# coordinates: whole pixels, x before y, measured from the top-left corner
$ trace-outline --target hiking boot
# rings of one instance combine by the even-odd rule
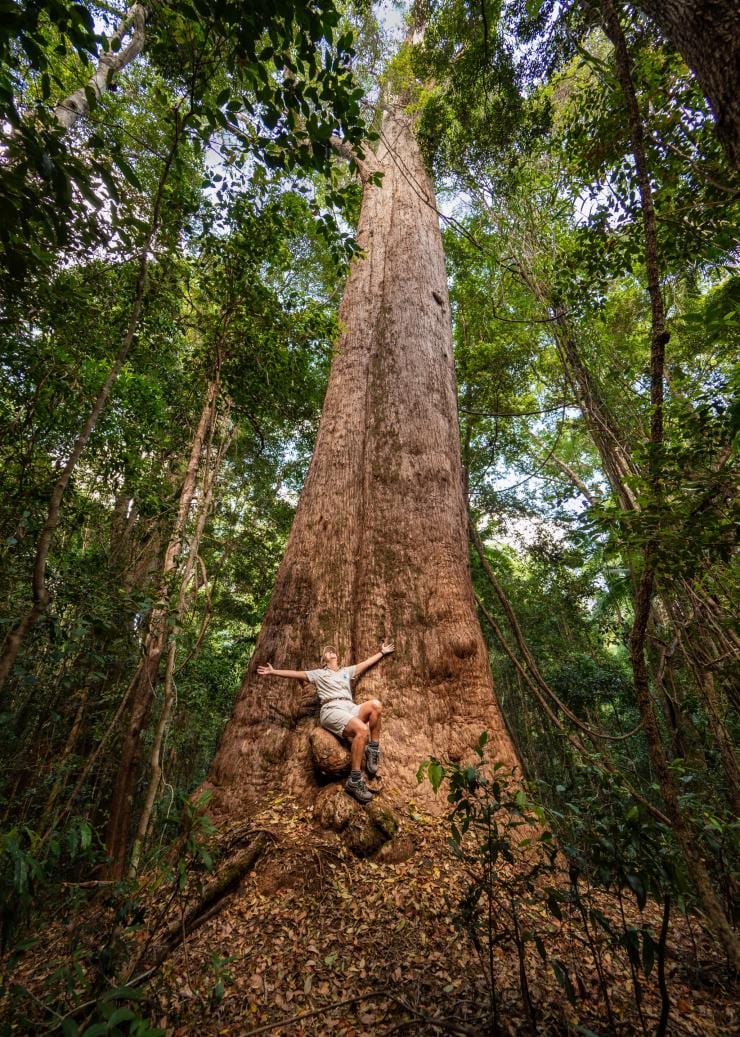
[[[353,781],[351,775],[347,780],[345,787],[346,792],[360,803],[364,805],[370,802],[373,798],[373,794],[367,786],[362,778],[358,781]]]
[[[364,765],[369,778],[374,779],[379,771],[380,757],[380,750],[378,745],[372,745],[368,744],[365,749],[364,758]]]

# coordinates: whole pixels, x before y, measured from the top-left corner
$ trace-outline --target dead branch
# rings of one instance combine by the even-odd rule
[[[220,910],[224,898],[246,873],[250,871],[266,848],[269,840],[267,834],[260,832],[247,848],[219,873],[214,878],[204,889],[199,897],[188,907],[183,916],[170,924],[163,937],[154,948],[149,958],[152,967],[158,966],[197,928],[216,913],[216,906]],[[141,963],[138,959],[131,972]]]

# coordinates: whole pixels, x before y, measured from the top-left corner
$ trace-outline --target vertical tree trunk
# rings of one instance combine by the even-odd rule
[[[584,363],[569,320],[556,303],[549,288],[534,275],[532,263],[519,262],[519,269],[534,295],[553,315],[552,333],[565,374],[584,417],[591,436],[600,455],[604,472],[621,507],[626,511],[639,510],[639,503],[629,484],[630,477],[635,475],[637,471],[624,444],[624,439],[615,417],[606,403],[592,374]],[[528,241],[524,251],[529,251],[532,246]]]
[[[218,398],[214,394],[210,425],[210,432],[203,472],[197,518],[192,533],[188,538],[187,552],[177,594],[177,604],[169,638],[163,685],[163,700],[160,714],[155,730],[150,759],[150,777],[132,848],[128,877],[136,876],[144,847],[163,773],[163,757],[165,736],[175,702],[175,681],[178,641],[182,621],[187,611],[190,586],[196,572],[202,538],[213,499],[213,493],[221,464],[233,437],[234,427],[230,430],[225,427],[223,440],[214,455],[212,448]]]
[[[75,750],[85,715],[89,698],[92,679],[89,675],[79,697],[76,713],[63,750],[56,764],[57,774],[54,783],[46,801],[39,825],[39,830],[44,830],[51,816],[58,797],[61,792],[68,777],[66,770],[66,762]]]
[[[384,116],[376,163],[383,173],[382,187],[366,181],[358,234],[365,255],[353,264],[340,311],[342,335],[332,367],[317,444],[269,608],[230,722],[225,729],[209,778],[216,810],[237,813],[267,790],[279,787],[308,799],[316,787],[309,756],[311,686],[256,676],[256,664],[269,660],[282,667],[304,669],[318,665],[323,643],[334,643],[343,661],[357,661],[375,652],[383,638],[394,638],[397,652],[368,673],[358,688],[357,699],[381,698],[385,711],[383,742],[385,785],[418,797],[416,770],[429,753],[459,759],[487,728],[495,756],[511,767],[518,763],[494,697],[487,653],[477,618],[468,565],[466,507],[463,490],[447,280],[434,196],[408,116],[392,105]]]
[[[189,457],[179,496],[178,510],[162,564],[158,604],[152,611],[143,656],[137,668],[130,690],[130,709],[128,722],[119,757],[106,832],[106,847],[111,860],[108,871],[111,877],[120,879],[124,876],[133,796],[139,762],[141,735],[148,717],[159,676],[161,659],[166,646],[169,630],[169,605],[172,588],[169,584],[181,552],[185,527],[193,501],[204,442],[214,416],[215,404],[219,389],[219,381],[212,381],[208,386],[205,400],[191,444]]]
[[[646,657],[646,637],[655,589],[659,542],[655,534],[644,547],[642,570],[635,600],[635,616],[630,638],[630,653],[636,696],[650,755],[676,839],[682,851],[701,904],[733,967],[740,968],[740,942],[717,894],[691,824],[682,807],[677,785],[662,743],[651,693]],[[644,129],[633,82],[631,61],[614,0],[603,0],[604,28],[614,47],[617,76],[627,105],[638,189],[640,193],[644,232],[647,285],[651,303],[651,420],[649,472],[654,507],[663,504],[664,383],[665,349],[669,336],[665,327],[665,315],[661,287],[656,221],[644,142]]]
[[[639,0],[638,4],[655,22],[694,73],[715,115],[717,135],[729,158],[736,168],[740,168],[740,19],[737,4],[734,0]]]

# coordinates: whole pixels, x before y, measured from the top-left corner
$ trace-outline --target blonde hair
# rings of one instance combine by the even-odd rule
[[[338,654],[335,647],[330,644],[322,647],[321,657],[321,661],[322,665],[325,665],[326,659],[326,653],[329,651],[333,652],[335,655]]]

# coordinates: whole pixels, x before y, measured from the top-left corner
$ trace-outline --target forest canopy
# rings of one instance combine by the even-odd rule
[[[667,1028],[671,1001],[664,974],[669,925],[700,924],[715,948],[676,942],[684,971],[728,977],[740,967],[736,909],[740,778],[737,761],[737,467],[740,282],[737,273],[740,148],[740,29],[734,4],[718,0],[710,21],[695,2],[441,0],[402,5],[336,0],[157,0],[143,4],[13,0],[0,6],[0,751],[0,941],[5,958],[0,999],[10,1032],[155,1033],[117,989],[166,959],[177,933],[130,956],[152,875],[186,897],[235,850],[223,833],[248,823],[250,796],[284,790],[319,815],[327,780],[310,769],[316,704],[257,678],[258,661],[313,669],[326,642],[357,662],[394,638],[397,654],[357,689],[382,700],[388,715],[386,767],[398,795],[382,841],[393,842],[399,816],[415,816],[415,772],[430,778],[418,797],[437,825],[449,809],[453,856],[483,877],[457,919],[478,950],[496,941],[477,915],[506,859],[523,884],[500,896],[513,921],[499,945],[519,949],[517,995],[523,1032],[700,1032]],[[594,954],[594,931],[626,964],[635,1003],[617,1020],[597,953],[597,990],[581,1030],[539,1029],[524,960],[537,952],[568,1000],[586,999],[572,970],[530,930],[520,940],[517,898],[533,904],[543,868],[523,877],[516,817],[565,855],[542,911],[571,905],[583,954]],[[88,932],[66,957],[86,963],[75,980],[17,978],[31,933],[59,924],[49,902],[75,917],[114,917],[98,972]],[[492,949],[480,970],[491,1001],[468,1010],[468,1032],[502,1033]],[[655,913],[633,924],[580,897],[584,882]],[[484,767],[516,768],[508,796]],[[464,839],[485,822],[490,835],[474,853]],[[657,1009],[648,1024],[641,997],[652,982]],[[279,1027],[266,991],[264,1021]],[[492,862],[491,824],[501,836]]]

